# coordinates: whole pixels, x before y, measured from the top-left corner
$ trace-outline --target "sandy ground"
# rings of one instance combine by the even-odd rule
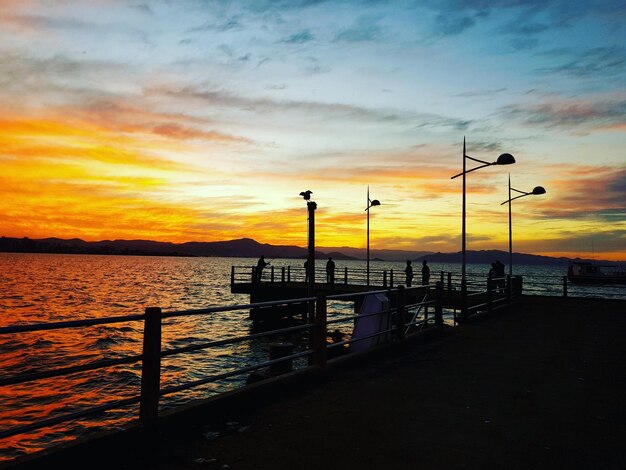
[[[624,404],[626,385],[626,302],[548,298],[525,298],[519,308],[452,329],[436,339],[422,341],[354,368],[340,370],[318,385],[288,396],[277,396],[274,402],[255,411],[232,415],[227,422],[201,424],[162,434],[153,445],[128,451],[112,448],[93,452],[86,462],[84,456],[64,460],[64,468],[94,468],[97,463],[104,468],[201,469],[421,469],[473,468],[496,469],[626,469],[626,408]],[[45,460],[35,467],[44,469]]]

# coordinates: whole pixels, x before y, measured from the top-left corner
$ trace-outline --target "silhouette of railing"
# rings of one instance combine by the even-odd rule
[[[79,336],[82,329],[97,325],[105,326],[123,322],[143,322],[143,345],[141,354],[93,361],[88,363],[33,372],[26,372],[0,379],[0,386],[26,384],[49,378],[62,378],[80,372],[97,372],[109,367],[137,363],[141,364],[141,386],[138,392],[128,398],[110,401],[75,412],[48,417],[0,431],[0,440],[72,421],[93,417],[107,411],[139,404],[138,422],[144,426],[151,427],[158,421],[160,404],[162,397],[232,377],[239,376],[297,359],[307,358],[305,367],[325,365],[329,358],[333,359],[337,350],[353,343],[379,337],[384,338],[381,345],[404,339],[408,331],[412,333],[434,327],[441,328],[443,324],[442,309],[443,285],[430,287],[434,297],[415,303],[407,303],[407,293],[426,292],[429,287],[423,286],[407,289],[403,287],[368,292],[361,295],[385,294],[391,298],[389,309],[365,315],[339,315],[327,316],[329,304],[348,300],[346,295],[320,296],[289,300],[181,311],[164,311],[158,307],[148,307],[143,314],[105,318],[0,327],[0,336],[40,331],[76,329]],[[167,349],[163,349],[162,334],[167,325],[162,320],[204,315],[256,308],[260,309],[305,302],[315,312],[311,322],[252,334]],[[163,358],[270,337],[299,334],[303,333],[309,338],[301,350],[277,359],[264,360],[255,364],[195,379],[184,383],[163,387],[161,383],[161,362]],[[365,336],[327,344],[328,328],[376,315],[391,315],[393,320],[389,327]],[[422,308],[425,312],[422,316],[412,315],[416,308]],[[428,308],[434,313],[428,317]],[[355,300],[352,293],[350,301]]]

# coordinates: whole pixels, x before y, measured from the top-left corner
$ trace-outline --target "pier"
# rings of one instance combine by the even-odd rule
[[[133,468],[161,470],[195,468],[247,470],[378,468],[408,469],[423,468],[496,468],[519,469],[587,468],[622,469],[624,458],[622,437],[626,429],[626,412],[622,401],[626,382],[626,344],[621,336],[626,327],[626,301],[616,300],[524,296],[514,309],[478,318],[457,328],[448,328],[440,335],[417,339],[400,347],[377,351],[357,361],[340,361],[326,367],[326,372],[298,380],[292,375],[248,387],[248,392],[178,415],[178,420],[165,420],[159,433],[141,440],[120,433],[108,439],[81,445],[11,466],[20,469],[40,468],[44,465],[71,468]]]

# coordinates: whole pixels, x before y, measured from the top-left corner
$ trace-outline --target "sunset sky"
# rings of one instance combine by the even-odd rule
[[[451,252],[460,250],[462,181],[450,177],[461,171],[463,137],[467,139],[467,155],[493,162],[503,151],[515,155],[516,165],[483,168],[467,175],[468,249],[508,249],[507,183],[509,171],[513,187],[527,192],[542,184],[548,194],[523,198],[513,203],[514,250],[528,253],[626,260],[626,8],[623,1],[591,0],[448,0],[390,1],[256,0],[228,1],[0,0],[0,235],[31,238],[142,239],[179,242],[229,240],[248,236],[262,243],[306,245],[306,206],[298,192],[309,189],[315,199],[318,247],[366,246],[366,190],[383,204],[371,210],[371,245],[378,248]]]

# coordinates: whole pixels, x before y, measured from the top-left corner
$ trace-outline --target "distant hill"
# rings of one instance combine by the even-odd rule
[[[513,265],[542,265],[567,266],[570,259],[565,257],[559,257],[559,258],[537,255],[518,253],[513,252]],[[489,265],[498,259],[505,264],[508,264],[509,257],[509,253],[501,250],[483,250],[479,251],[466,251],[466,263],[486,264]],[[418,260],[426,259],[430,262],[445,263],[460,263],[462,259],[462,252],[450,253],[438,253],[421,256]]]
[[[211,242],[190,242],[178,244],[167,242],[160,242],[145,240],[106,240],[94,242],[87,242],[78,238],[68,240],[55,238],[38,239],[1,237],[0,242],[0,252],[26,252],[49,253],[82,254],[144,255],[175,256],[255,257],[263,255],[268,259],[277,258],[298,258],[303,259],[308,256],[308,249],[294,246],[262,244],[252,239],[246,238],[227,241]],[[333,259],[344,260],[353,258],[342,253],[332,253]],[[316,251],[316,257],[324,258],[330,255],[320,251]]]
[[[50,238],[40,239],[0,237],[0,252],[66,253],[71,254],[105,254],[120,255],[233,257],[256,258],[264,254],[266,259],[283,258],[305,259],[309,253],[306,248],[288,245],[278,245],[262,244],[249,238],[215,242],[199,242],[175,243],[144,240],[106,240],[94,242],[88,242],[77,238],[69,239]],[[434,253],[422,251],[382,250],[370,250],[370,260],[399,261],[411,260],[420,261],[424,258],[431,262],[461,263],[461,252],[451,253]],[[316,253],[316,258],[321,259],[331,256],[337,260],[366,259],[366,250],[347,247],[333,248],[321,247]],[[514,253],[514,264],[567,266],[569,259],[518,253]],[[498,259],[507,265],[508,261],[508,252],[496,250],[467,251],[467,263],[490,264]],[[597,261],[611,263],[611,261],[599,260]]]
[[[433,253],[428,251],[391,250],[387,249],[370,249],[370,260],[399,261],[414,260],[426,255]],[[357,248],[347,247],[319,247],[319,249],[325,252],[329,252],[342,253],[355,259],[366,259],[367,255],[366,249],[362,248]]]

